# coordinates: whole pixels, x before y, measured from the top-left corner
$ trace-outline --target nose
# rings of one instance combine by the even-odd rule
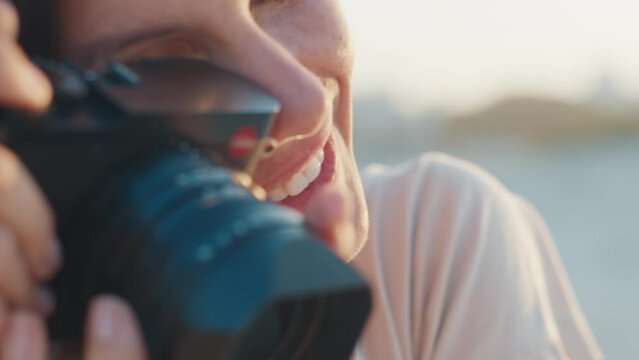
[[[251,79],[272,93],[281,102],[281,110],[278,115],[271,133],[272,137],[280,141],[284,139],[317,131],[328,124],[328,97],[323,86],[318,78],[301,64],[284,46],[272,38],[251,18],[245,18],[241,21],[237,21],[222,34],[217,33],[221,51],[214,55],[215,60],[231,70]]]

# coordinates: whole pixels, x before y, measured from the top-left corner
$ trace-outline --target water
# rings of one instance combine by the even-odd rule
[[[553,234],[581,306],[607,358],[612,359],[639,359],[639,342],[635,339],[639,331],[639,224],[639,135],[576,144],[542,148],[528,146],[515,140],[478,139],[471,144],[438,146],[436,149],[473,161],[497,176],[510,189],[526,197],[539,209]],[[374,161],[390,164],[401,162],[411,154],[417,154],[426,148],[423,144],[408,143],[401,145],[378,146],[377,150],[359,147],[358,155],[361,166]]]

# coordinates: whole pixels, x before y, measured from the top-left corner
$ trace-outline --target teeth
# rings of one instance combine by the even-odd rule
[[[305,169],[304,168],[303,173],[306,179],[307,179],[309,183],[315,180],[318,176],[321,170],[321,162],[317,158],[313,158],[309,163]]]
[[[305,175],[301,173],[294,176],[293,179],[288,182],[285,186],[287,193],[291,196],[296,196],[300,194],[309,184],[308,179],[304,176]]]
[[[289,196],[297,196],[307,188],[309,184],[313,182],[319,175],[321,171],[321,166],[324,159],[324,154],[323,150],[321,150],[313,156],[305,168],[286,183],[269,192],[269,198],[271,201],[278,202]]]
[[[278,202],[284,199],[288,196],[287,192],[280,186],[268,194],[270,200],[274,202]]]

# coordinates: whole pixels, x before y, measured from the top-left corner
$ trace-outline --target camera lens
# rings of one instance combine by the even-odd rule
[[[257,201],[248,190],[234,183],[232,172],[193,152],[168,147],[146,149],[111,171],[83,200],[72,220],[63,230],[66,263],[53,285],[60,305],[51,322],[54,338],[62,340],[78,337],[81,332],[84,314],[91,296],[102,293],[112,293],[122,296],[131,304],[142,325],[152,359],[333,359],[348,358],[370,307],[368,290],[362,279],[321,245],[304,227],[302,217],[296,212],[268,202]]]

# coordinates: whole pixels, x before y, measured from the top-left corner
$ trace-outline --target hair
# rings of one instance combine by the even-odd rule
[[[58,34],[59,8],[58,6],[59,0],[11,0],[15,6],[18,12],[20,23],[19,43],[30,56],[38,56],[50,58],[55,58],[59,56],[59,38]]]

